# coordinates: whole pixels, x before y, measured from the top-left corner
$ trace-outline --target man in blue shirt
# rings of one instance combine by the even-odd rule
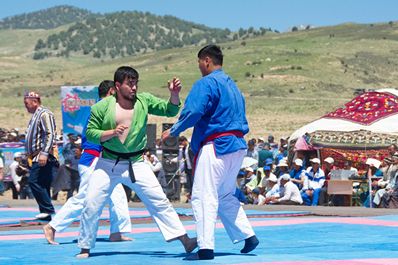
[[[177,136],[188,128],[193,126],[194,128],[191,144],[192,149],[196,156],[194,171],[194,181],[192,193],[192,206],[196,222],[197,236],[199,251],[185,259],[191,260],[200,259],[214,259],[214,232],[217,215],[219,215],[230,238],[235,243],[245,240],[245,245],[240,253],[247,253],[255,249],[259,243],[243,209],[234,194],[236,189],[236,179],[244,157],[246,153],[247,146],[243,137],[249,130],[245,112],[245,102],[241,93],[232,79],[222,71],[223,55],[219,47],[214,45],[207,45],[198,52],[198,64],[203,77],[194,84],[188,96],[178,121],[171,129],[164,132],[161,138],[165,139],[170,136]]]
[[[299,189],[301,189],[303,185],[305,177],[305,171],[303,168],[303,161],[300,159],[298,158],[294,160],[293,167],[290,172],[291,180]]]

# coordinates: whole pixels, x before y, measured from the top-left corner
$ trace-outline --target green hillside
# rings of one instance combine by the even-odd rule
[[[227,29],[210,28],[202,25],[182,20],[172,16],[158,16],[145,12],[130,11],[132,12],[118,12],[106,14],[102,16],[95,16],[76,22],[67,29],[58,33],[49,35],[46,39],[39,39],[36,44],[33,59],[43,59],[49,57],[67,57],[81,54],[97,58],[111,57],[112,58],[129,56],[159,50],[171,48],[178,48],[186,46],[212,42],[219,43],[246,38],[251,36],[264,35],[269,29],[261,28],[259,31],[252,28],[234,33]]]
[[[97,16],[87,10],[78,8],[71,6],[63,5],[34,12],[8,17],[4,19],[0,20],[0,29],[51,29],[67,24],[83,20],[89,17]]]
[[[355,88],[398,87],[398,23],[383,23],[385,24],[366,25],[348,24],[280,34],[267,34],[242,40],[221,43],[225,56],[224,70],[234,78],[246,97],[248,117],[251,129],[251,136],[262,136],[272,133],[278,136],[289,134],[302,125],[334,109],[352,98]],[[104,79],[111,79],[116,68],[122,65],[131,65],[140,72],[140,90],[150,92],[162,97],[167,97],[166,81],[174,76],[180,77],[184,85],[183,96],[185,97],[192,83],[200,77],[196,55],[201,45],[170,49],[113,59],[100,59],[77,54],[68,58],[54,57],[43,60],[32,60],[32,54],[38,40],[67,29],[69,25],[50,30],[0,30],[0,110],[1,127],[18,127],[25,128],[30,115],[24,110],[22,102],[22,91],[29,89],[39,90],[44,96],[43,102],[56,112],[58,127],[61,123],[59,97],[59,86],[64,85],[95,85]],[[151,117],[150,121],[161,122],[165,119],[156,119]]]

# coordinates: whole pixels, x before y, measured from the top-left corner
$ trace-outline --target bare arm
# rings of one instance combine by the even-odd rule
[[[179,105],[180,103],[179,93],[180,93],[182,87],[181,82],[178,78],[174,77],[173,80],[168,82],[168,86],[170,93],[170,99],[169,101],[174,105]]]

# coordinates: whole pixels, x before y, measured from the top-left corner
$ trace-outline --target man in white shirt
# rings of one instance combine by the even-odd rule
[[[267,180],[267,190],[265,197],[265,204],[272,203],[275,199],[280,198],[280,186],[279,186],[277,177],[273,174],[269,176],[269,177]]]
[[[310,206],[317,206],[318,204],[319,196],[322,188],[325,182],[325,176],[324,172],[320,167],[320,161],[318,158],[314,158],[310,160],[313,167],[308,167],[305,173],[305,178],[303,188],[301,194],[303,200],[305,205]]]
[[[148,164],[151,169],[157,178],[163,189],[166,193],[167,185],[167,183],[165,174],[162,164],[156,156],[149,151],[148,151],[143,155],[144,161],[147,165]]]
[[[281,188],[280,198],[276,198],[271,201],[276,204],[294,205],[298,205],[303,203],[303,201],[299,190],[297,186],[292,182],[289,174],[285,174],[280,177],[280,186],[284,188],[282,190]]]
[[[21,187],[19,183],[21,179],[21,176],[17,175],[16,170],[19,165],[20,160],[21,162],[22,156],[21,152],[16,152],[14,155],[14,161],[9,165],[11,177],[12,179],[12,184],[15,186],[11,189],[13,189],[13,196],[12,194],[13,199],[17,199],[21,189]]]
[[[393,157],[386,157],[383,162],[382,165],[383,179],[378,180],[378,186],[381,188],[376,191],[376,192],[374,196],[373,202],[376,207],[380,207],[379,206],[381,202],[381,199],[386,192],[392,193],[390,192],[392,192],[397,180],[398,168],[398,155],[396,154],[395,154],[391,156]]]
[[[253,204],[256,205],[261,205],[265,204],[265,200],[266,200],[264,196],[264,195],[261,194],[259,189],[257,188],[256,188],[252,190]]]
[[[261,193],[263,193],[265,194],[267,190],[268,192],[267,185],[268,179],[273,175],[274,177],[272,178],[277,178],[272,172],[273,168],[273,164],[272,159],[267,159],[266,164],[263,168],[258,168],[257,171],[258,172],[261,174],[261,181],[259,185],[258,186],[260,189]]]

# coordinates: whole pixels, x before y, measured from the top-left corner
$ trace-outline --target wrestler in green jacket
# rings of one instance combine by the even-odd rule
[[[99,144],[110,150],[121,153],[132,153],[144,149],[147,143],[146,130],[148,115],[149,114],[160,116],[175,117],[178,113],[181,105],[175,105],[168,101],[156,97],[148,93],[138,93],[136,97],[136,101],[134,105],[134,110],[133,117],[128,129],[129,131],[124,143],[121,143],[118,137],[114,137],[102,143],[100,141],[101,136],[104,131],[114,129],[116,128],[115,114],[116,106],[116,95],[110,96],[100,101],[91,107],[91,112],[86,133],[87,140],[93,143]],[[101,157],[116,160],[117,156],[103,150]],[[142,155],[138,155],[130,158],[131,161],[137,161],[142,160]]]

